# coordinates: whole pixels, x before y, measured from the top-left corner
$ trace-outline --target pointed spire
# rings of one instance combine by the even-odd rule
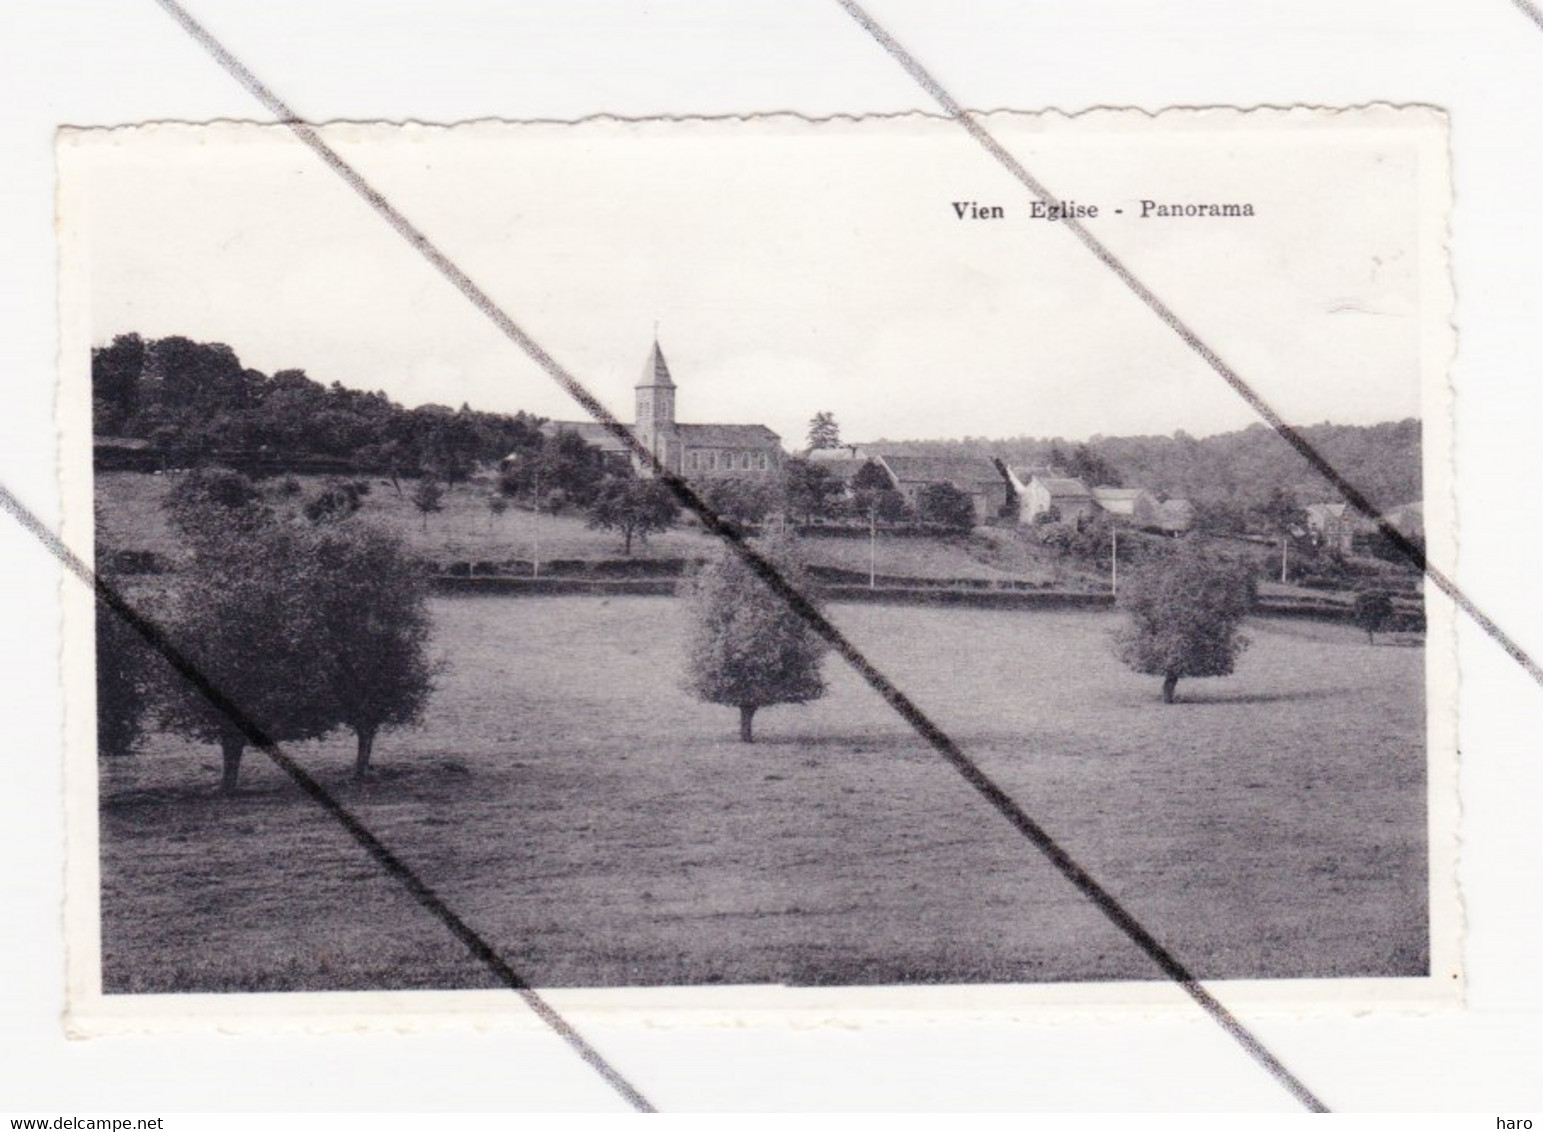
[[[674,388],[674,384],[656,337],[642,376],[637,384],[639,388],[655,386]]]

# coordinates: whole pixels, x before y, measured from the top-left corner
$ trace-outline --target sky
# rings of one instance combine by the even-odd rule
[[[634,386],[656,333],[675,376],[680,421],[766,423],[796,447],[815,411],[834,411],[847,439],[1211,433],[1249,426],[1256,414],[1059,223],[1031,218],[1029,195],[956,123],[912,115],[812,123],[789,115],[746,120],[328,127],[327,140],[612,411],[630,421]],[[1387,108],[1351,114],[1292,112],[988,116],[987,126],[1055,194],[1101,208],[1088,227],[1291,423],[1367,423],[1420,415],[1421,389],[1443,372],[1445,135],[1439,116]],[[256,370],[302,369],[321,382],[382,391],[409,405],[428,402],[573,419],[581,410],[283,127],[225,124],[66,133],[60,142],[62,283],[94,345],[126,332],[227,343]],[[1140,219],[1141,202],[1249,202],[1251,219]],[[955,202],[1001,206],[1002,219],[959,219]]]

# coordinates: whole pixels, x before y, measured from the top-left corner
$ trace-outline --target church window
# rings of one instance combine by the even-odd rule
[[[769,468],[768,455],[765,451],[759,453],[759,461],[758,461],[760,470],[766,470]]]
[[[715,471],[717,467],[717,455],[716,451],[707,452],[708,468]]]

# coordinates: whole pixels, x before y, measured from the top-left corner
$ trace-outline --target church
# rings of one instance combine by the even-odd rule
[[[681,423],[676,420],[676,386],[657,340],[635,388],[635,417],[630,432],[666,469],[691,481],[723,477],[773,478],[779,475],[784,457],[778,434],[760,424],[711,424]],[[626,447],[597,422],[549,421],[541,427],[544,434],[573,433],[600,450],[608,460],[635,459]]]

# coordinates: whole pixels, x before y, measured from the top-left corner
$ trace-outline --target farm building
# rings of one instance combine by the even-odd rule
[[[849,493],[853,490],[853,481],[863,468],[873,465],[878,468],[881,474],[888,475],[879,465],[877,461],[866,456],[854,457],[846,454],[850,451],[860,451],[855,445],[838,449],[813,450],[807,457],[811,463],[822,469],[840,483],[845,491]]]
[[[876,460],[909,505],[915,507],[920,494],[929,484],[946,483],[971,498],[977,523],[999,517],[1008,503],[1008,484],[992,460],[977,456],[950,456],[946,457],[895,455],[879,455]]]
[[[1144,489],[1134,488],[1095,487],[1089,490],[1096,505],[1113,519],[1141,527],[1156,527],[1160,525],[1160,505],[1155,497]]]
[[[684,423],[676,421],[676,386],[659,345],[656,341],[635,389],[635,420],[629,428],[636,440],[668,470],[690,479],[737,477],[771,479],[780,473],[784,457],[778,434],[761,424],[706,424]],[[551,421],[542,426],[543,433],[573,432],[596,446],[611,460],[628,456],[628,447],[596,422]]]
[[[1010,468],[1008,479],[1019,498],[1019,515],[1021,523],[1032,524],[1041,516],[1053,512],[1061,521],[1075,522],[1099,509],[1092,494],[1081,480],[1051,475],[1041,469],[1021,468]]]

